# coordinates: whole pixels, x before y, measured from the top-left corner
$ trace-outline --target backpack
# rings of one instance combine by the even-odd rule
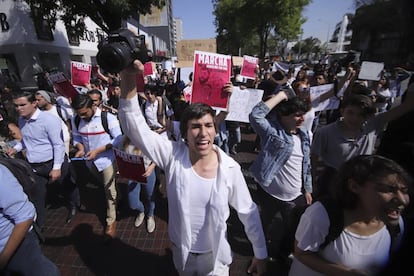
[[[0,154],[0,163],[9,169],[10,171],[16,178],[21,185],[29,200],[33,203],[36,181],[36,177],[34,172],[32,168],[29,163],[25,160],[18,158],[12,158],[5,154]],[[41,242],[45,242],[45,238],[40,228],[36,223],[32,223],[33,228],[38,237]]]
[[[31,202],[33,202],[34,187],[36,184],[36,178],[32,168],[29,163],[25,160],[18,158],[14,158],[4,155],[0,155],[0,163],[9,169],[10,171],[16,178],[23,188],[23,190],[26,194]]]
[[[108,118],[107,120],[108,112],[106,111],[101,111],[101,119],[102,125],[105,131],[105,132],[109,134],[111,138],[113,138],[110,132],[108,125]],[[79,128],[80,120],[81,118],[77,115],[76,114],[74,119],[75,125],[77,130]]]
[[[327,197],[322,197],[313,202],[319,202],[323,205],[327,212],[329,218],[330,224],[327,236],[325,238],[324,242],[320,245],[320,249],[324,249],[328,244],[338,238],[342,232],[344,228],[344,216],[343,211],[332,198],[325,196]],[[295,236],[296,230],[299,223],[301,217],[304,212],[309,205],[299,206],[295,207],[292,211],[290,222],[288,222],[288,227],[287,238],[290,248],[289,246],[290,253],[294,253]],[[393,226],[387,225],[387,230],[389,231],[391,238],[391,245],[390,252],[395,252],[399,245],[402,239],[401,230],[399,226]]]

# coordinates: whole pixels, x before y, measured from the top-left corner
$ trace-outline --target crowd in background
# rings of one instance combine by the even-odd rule
[[[290,275],[311,275],[312,270],[327,274],[352,269],[361,273],[379,273],[382,264],[390,259],[387,249],[391,242],[386,219],[378,219],[378,211],[371,208],[389,208],[387,216],[393,218],[393,226],[403,227],[401,215],[408,220],[412,212],[408,189],[413,175],[414,138],[410,123],[414,111],[414,87],[412,73],[400,67],[388,68],[382,72],[378,81],[359,79],[360,64],[354,61],[344,65],[335,59],[329,63],[319,62],[314,64],[292,65],[286,70],[279,69],[271,62],[258,66],[256,79],[245,79],[240,74],[240,68],[234,67],[230,85],[264,90],[262,101],[251,110],[249,124],[225,120],[227,112],[216,112],[214,121],[216,132],[213,143],[231,158],[238,154],[238,146],[242,141],[242,126],[257,134],[254,148],[250,150],[258,155],[250,168],[259,189],[258,203],[269,260],[291,267]],[[63,195],[68,211],[66,222],[70,223],[82,207],[76,180],[78,166],[74,166],[73,158],[83,159],[82,164],[104,188],[107,205],[104,233],[109,239],[116,236],[117,200],[116,181],[122,181],[118,174],[113,147],[144,158],[145,172],[149,184],[128,180],[130,208],[135,211],[134,227],[139,227],[145,222],[148,234],[156,231],[154,212],[156,207],[155,192],[160,184],[160,175],[170,168],[164,164],[156,164],[147,153],[146,146],[133,144],[123,128],[124,124],[119,114],[123,81],[122,74],[100,74],[85,85],[85,93],[70,99],[56,93],[46,74],[37,76],[38,88],[32,92],[22,91],[14,82],[7,82],[0,90],[0,133],[3,139],[1,146],[3,152],[28,161],[37,172],[43,187],[34,203],[40,228],[45,220],[45,206],[57,197],[56,193]],[[180,78],[180,68],[168,70],[158,65],[156,74],[144,77],[144,91],[137,91],[139,107],[149,129],[167,141],[188,143],[180,123],[186,110],[190,105],[184,91],[192,85],[192,73],[187,80]],[[356,248],[354,237],[348,233],[338,235],[335,241],[326,247],[322,247],[330,218],[324,211],[328,207],[312,203],[332,194],[340,203],[345,213],[343,229],[352,224],[354,232],[365,238],[379,232],[381,236],[365,242],[368,252]],[[341,263],[340,242],[350,245],[344,255],[368,253],[366,264],[357,260]],[[335,96],[340,101],[337,109],[314,111],[316,105]],[[289,228],[295,211],[311,204],[300,221],[297,232]],[[314,99],[310,94],[311,87],[333,83],[332,89]],[[28,123],[35,113],[45,137],[35,134]],[[378,203],[375,194],[378,189],[393,190],[382,192],[393,198],[383,197],[383,203]],[[49,191],[47,183],[56,181],[60,184],[57,191]],[[377,218],[361,228],[361,216]],[[43,158],[37,149],[44,146],[49,155]],[[382,182],[381,188],[368,186],[373,181]],[[56,136],[52,129],[61,133],[61,142],[55,142]],[[339,200],[341,193],[349,195],[349,199]],[[47,146],[33,142],[44,139]],[[296,242],[294,247],[286,243],[292,240]],[[144,189],[144,198],[140,198],[141,189]],[[40,167],[48,170],[40,174]],[[368,207],[364,200],[373,204]],[[293,98],[288,91],[294,91]],[[203,242],[195,244],[203,247]]]

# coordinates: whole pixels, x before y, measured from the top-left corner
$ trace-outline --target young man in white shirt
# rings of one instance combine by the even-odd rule
[[[247,271],[255,275],[262,275],[265,270],[265,260],[267,256],[266,244],[257,206],[253,201],[248,189],[239,164],[213,144],[216,133],[214,118],[216,113],[209,105],[201,104],[192,105],[184,111],[181,119],[180,130],[184,141],[170,141],[153,132],[145,123],[145,119],[138,105],[136,85],[136,73],[142,73],[144,67],[140,61],[134,61],[135,66],[121,72],[121,94],[119,116],[124,131],[131,139],[132,143],[136,145],[159,166],[165,171],[168,203],[169,207],[169,235],[173,245],[173,258],[176,269],[180,275],[229,275],[229,266],[232,262],[231,249],[226,237],[227,228],[226,221],[230,214],[229,204],[236,210],[241,221],[245,227],[247,235],[252,244],[255,257]]]

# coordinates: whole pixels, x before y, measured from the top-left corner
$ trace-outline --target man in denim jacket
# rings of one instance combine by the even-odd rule
[[[312,203],[312,186],[310,160],[310,139],[308,131],[303,127],[304,115],[310,108],[309,103],[295,96],[288,98],[289,93],[282,91],[259,103],[254,107],[249,117],[251,125],[260,138],[262,149],[250,169],[258,185],[258,199],[261,206],[263,225],[267,239],[269,255],[273,258],[280,258],[285,261],[292,246],[281,242],[291,240],[285,235],[295,235],[288,232],[287,228],[290,222],[291,214],[294,207]],[[274,225],[282,225],[282,227],[271,227]]]

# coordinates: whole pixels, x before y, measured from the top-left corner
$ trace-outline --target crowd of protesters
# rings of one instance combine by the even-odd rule
[[[30,217],[41,229],[45,219],[45,207],[61,193],[68,208],[66,223],[70,224],[82,206],[77,179],[78,160],[105,190],[106,220],[102,233],[109,241],[116,236],[117,204],[119,196],[116,187],[118,171],[113,147],[144,158],[146,184],[127,179],[129,205],[135,213],[134,227],[139,227],[145,222],[148,234],[156,231],[154,212],[156,207],[155,190],[160,183],[161,174],[165,175],[170,216],[176,221],[169,229],[175,267],[180,275],[228,275],[232,252],[226,238],[226,220],[229,216],[229,206],[236,210],[253,248],[254,257],[248,269],[254,275],[263,275],[267,261],[276,262],[291,269],[289,275],[338,275],[349,272],[358,275],[371,275],[379,273],[393,260],[391,247],[396,243],[388,228],[397,228],[402,235],[412,219],[410,200],[414,157],[414,142],[409,122],[414,112],[414,77],[400,66],[383,71],[378,81],[359,79],[360,64],[356,62],[341,65],[337,60],[327,64],[291,65],[285,70],[269,62],[258,68],[255,80],[240,77],[240,68],[234,68],[232,79],[222,89],[231,95],[234,86],[264,90],[263,97],[250,113],[248,128],[256,134],[255,150],[257,155],[250,168],[258,189],[257,203],[253,201],[238,163],[233,159],[241,142],[241,122],[226,121],[227,112],[217,112],[205,104],[190,103],[183,90],[192,86],[192,74],[186,79],[181,79],[178,67],[170,70],[157,66],[157,72],[151,76],[145,76],[143,92],[136,88],[136,73],[142,73],[141,62],[136,62],[127,70],[115,75],[101,73],[84,86],[86,92],[69,99],[58,94],[47,80],[38,78],[38,88],[35,92],[22,91],[15,83],[9,82],[1,88],[0,115],[1,146],[4,153],[28,161],[37,175],[38,189],[33,205],[37,214]],[[0,271],[12,272],[21,260],[6,251],[8,259],[3,259],[11,235],[0,228]],[[325,244],[331,217],[329,208],[340,210],[342,227],[329,244]],[[314,111],[315,105],[333,98],[340,102],[336,109]],[[291,228],[295,211],[310,205],[300,219],[297,231]],[[310,94],[312,87],[333,84],[331,89],[316,97]],[[8,213],[0,196],[0,221],[4,220]],[[336,205],[312,204],[329,197]],[[27,199],[22,196],[18,199],[27,205]],[[144,191],[144,198],[140,199],[141,187]]]

